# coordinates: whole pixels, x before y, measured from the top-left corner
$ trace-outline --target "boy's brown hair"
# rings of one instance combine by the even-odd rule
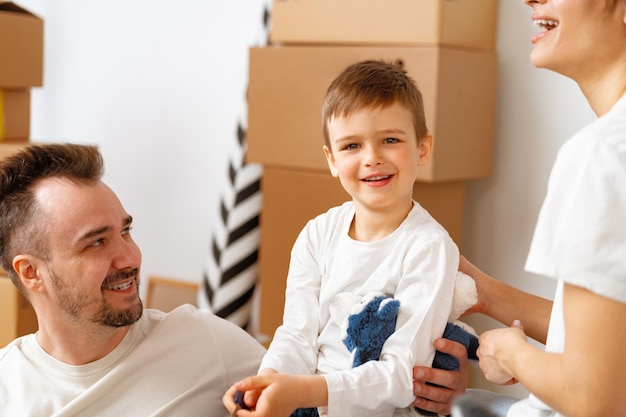
[[[328,122],[334,117],[344,117],[364,108],[371,108],[386,107],[398,101],[407,107],[413,116],[413,123],[418,141],[428,133],[425,118],[423,101],[422,96],[414,80],[409,77],[403,67],[401,62],[394,63],[382,60],[364,60],[351,65],[344,69],[330,85],[327,90],[322,109],[323,133],[326,146],[331,150],[328,129]]]

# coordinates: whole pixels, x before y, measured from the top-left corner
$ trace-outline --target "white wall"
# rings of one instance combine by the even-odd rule
[[[133,233],[143,252],[142,279],[153,273],[193,281],[201,280],[204,259],[208,252],[209,232],[217,212],[220,184],[226,179],[228,154],[235,141],[236,122],[245,117],[245,98],[247,78],[248,46],[263,42],[262,18],[263,0],[206,1],[202,0],[111,0],[104,2],[73,0],[18,0],[18,4],[41,16],[45,23],[45,54],[44,87],[33,89],[31,136],[34,142],[62,141],[97,144],[104,155],[107,173],[105,180],[117,193],[134,220]]]
[[[208,234],[217,211],[219,184],[225,180],[227,151],[234,143],[235,122],[243,115],[248,46],[262,41],[261,12],[265,0],[204,1],[200,0],[110,0],[105,3],[77,0],[23,0],[18,3],[45,18],[45,85],[33,93],[32,138],[38,141],[65,140],[99,145],[107,163],[107,180],[135,219],[134,235],[144,252],[142,275],[161,274],[199,282],[208,246]],[[497,50],[500,64],[498,107],[493,177],[468,183],[465,214],[464,254],[485,271],[524,289],[551,298],[554,282],[523,272],[523,266],[552,161],[561,142],[594,117],[574,83],[548,71],[535,69],[529,64],[530,40],[536,30],[531,26],[530,11],[520,0],[500,0]],[[494,324],[481,320],[471,320],[478,329]]]

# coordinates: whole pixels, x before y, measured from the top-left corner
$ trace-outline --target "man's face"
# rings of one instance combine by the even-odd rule
[[[36,188],[37,199],[42,209],[42,218],[47,220],[48,259],[41,271],[49,300],[53,305],[49,307],[74,322],[94,323],[111,327],[127,326],[141,318],[143,308],[138,291],[141,252],[130,235],[132,221],[111,189],[103,183],[79,183],[66,179],[55,178],[42,181]]]

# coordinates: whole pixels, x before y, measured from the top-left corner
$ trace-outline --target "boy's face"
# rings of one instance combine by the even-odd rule
[[[431,153],[432,143],[430,135],[418,141],[413,124],[412,113],[399,102],[383,108],[361,109],[345,117],[332,118],[328,123],[330,149],[325,146],[324,150],[332,176],[338,177],[343,187],[351,196],[357,206],[362,206],[376,210],[395,208],[408,209],[411,203],[413,188],[417,173],[417,166],[427,164]]]

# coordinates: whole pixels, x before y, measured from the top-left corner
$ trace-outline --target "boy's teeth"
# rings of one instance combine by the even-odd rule
[[[367,181],[375,181],[383,179],[388,178],[388,176],[379,176],[375,177],[367,178]]]

